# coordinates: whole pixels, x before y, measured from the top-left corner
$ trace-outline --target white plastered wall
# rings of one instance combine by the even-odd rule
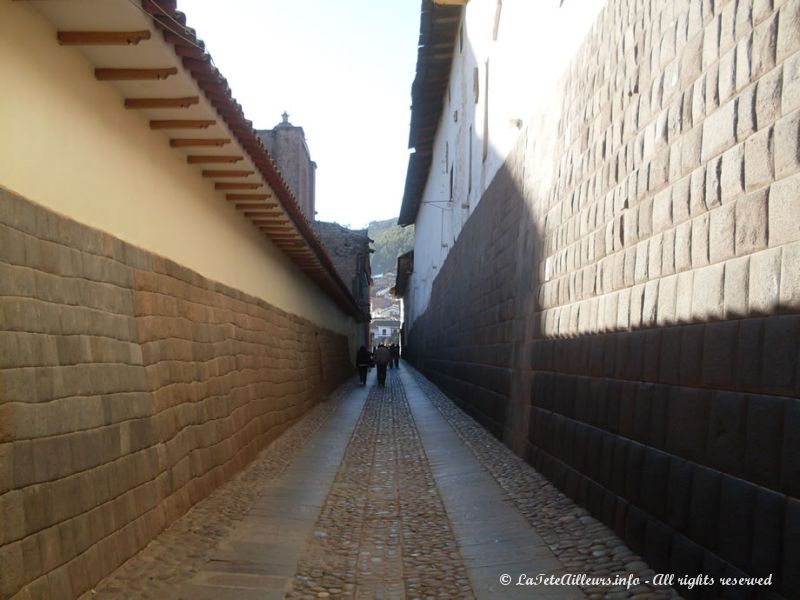
[[[434,280],[461,230],[505,160],[521,132],[532,120],[541,117],[557,97],[557,85],[606,0],[566,0],[561,7],[559,0],[503,0],[497,20],[498,0],[471,0],[464,8],[460,32],[455,41],[449,87],[445,93],[443,109],[434,144],[432,164],[415,223],[414,271],[409,279],[406,322],[410,326],[427,308]],[[450,190],[450,171],[453,175],[452,196]],[[477,103],[474,84],[477,71]],[[484,139],[488,150],[484,157]]]

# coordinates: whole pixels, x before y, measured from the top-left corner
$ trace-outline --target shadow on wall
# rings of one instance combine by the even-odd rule
[[[722,577],[773,576],[772,592],[758,591],[758,598],[800,598],[800,315],[781,289],[797,270],[798,244],[773,243],[767,220],[768,196],[782,193],[785,182],[756,184],[745,194],[744,138],[736,137],[722,156],[701,156],[698,119],[685,115],[683,98],[693,93],[691,82],[683,94],[677,92],[678,124],[663,148],[641,158],[638,167],[591,142],[591,118],[580,120],[586,139],[573,145],[564,125],[577,122],[568,111],[549,121],[559,132],[551,138],[526,131],[470,216],[436,278],[427,311],[415,321],[408,337],[408,358],[462,408],[620,536],[658,572]],[[739,190],[727,193],[719,175],[731,152],[738,153]],[[670,142],[697,138],[695,155],[670,163]],[[678,588],[686,598],[720,598],[732,589]],[[559,162],[552,170],[537,158],[554,151]],[[661,117],[655,112],[638,116],[644,130]],[[745,95],[757,93],[754,85],[742,91],[734,106],[747,107]],[[704,184],[700,199],[689,185],[699,176]],[[574,177],[576,163],[596,165]],[[754,598],[755,591],[737,588],[740,598]]]
[[[416,321],[409,337],[409,359],[471,416],[518,451],[557,486],[611,528],[658,572],[705,573],[715,577],[772,574],[785,598],[797,597],[800,554],[800,413],[797,341],[800,337],[800,314],[777,314],[563,337],[544,336],[539,325],[543,312],[537,298],[543,241],[507,166],[503,167],[468,221],[435,282],[428,310]],[[701,597],[698,591],[680,590],[686,598]]]

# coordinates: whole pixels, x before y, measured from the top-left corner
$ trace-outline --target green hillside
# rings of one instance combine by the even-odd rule
[[[396,218],[387,220],[370,222],[368,226],[369,237],[374,240],[373,247],[375,251],[371,257],[371,268],[373,275],[396,269],[396,257],[413,248],[414,238],[414,226],[401,227],[396,224]]]

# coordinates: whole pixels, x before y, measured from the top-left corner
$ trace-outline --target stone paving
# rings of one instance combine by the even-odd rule
[[[676,597],[674,590],[642,585],[632,588],[604,585],[522,587],[504,584],[500,576],[577,574],[608,577],[633,574],[646,579],[653,571],[614,534],[580,508],[460,410],[432,384],[405,363],[399,371],[389,372],[386,389],[372,384],[365,389],[350,383],[308,414],[260,454],[240,475],[196,506],[146,548],[82,598],[106,598],[183,600],[352,598],[361,599],[505,598],[509,600],[526,597],[564,600],[576,598],[641,600]]]
[[[307,441],[329,418],[339,405],[355,388],[354,383],[348,383],[335,392],[328,401],[319,404],[278,438],[236,477],[196,505],[168,528],[142,551],[97,585],[95,589],[82,595],[80,600],[101,599],[149,600],[166,598],[167,594],[180,589],[207,566],[212,551],[232,532],[234,528],[248,513],[263,490],[265,484],[280,476]]]
[[[399,378],[390,372],[386,388],[375,386],[371,391],[317,525],[314,538],[300,561],[294,587],[288,598],[342,597],[399,599],[406,598],[474,598],[471,586],[441,498],[439,494]]]
[[[408,367],[420,387],[482,464],[497,481],[520,512],[549,545],[551,549],[571,574],[585,574],[591,577],[626,577],[632,574],[644,581],[655,575],[643,559],[635,554],[610,530],[563,494],[544,477],[462,411],[433,384],[412,368]],[[678,597],[673,589],[643,583],[630,589],[620,586],[587,585],[582,587],[589,599],[596,600],[628,599],[645,600]]]

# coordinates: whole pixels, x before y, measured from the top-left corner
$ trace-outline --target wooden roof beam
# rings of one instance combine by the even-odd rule
[[[133,81],[146,80],[163,80],[178,73],[177,67],[170,67],[166,68],[147,68],[143,69],[129,68],[95,68],[95,78],[101,81],[118,81],[129,80]]]
[[[250,183],[228,182],[215,182],[215,190],[243,190],[251,189],[249,190],[257,189],[263,187],[263,184],[258,182]]]
[[[193,95],[192,97],[172,98],[131,98],[125,99],[125,107],[129,109],[170,108],[186,108],[199,103],[199,97]]]
[[[193,138],[191,139],[180,138],[176,139],[170,139],[170,147],[220,147],[231,143],[231,139],[227,138]]]
[[[244,212],[244,216],[248,218],[257,219],[263,219],[264,217],[268,217],[273,216],[278,217],[282,214],[278,211],[272,211],[264,210],[262,211],[248,211]]]
[[[241,210],[247,210],[254,209],[256,210],[273,209],[277,208],[277,204],[273,203],[269,203],[249,202],[236,202],[235,207]]]
[[[245,200],[266,200],[272,197],[272,194],[266,193],[234,193],[226,195],[226,199],[230,201]]]
[[[186,157],[189,164],[200,164],[223,163],[235,163],[244,160],[243,155],[190,155]]]
[[[255,172],[251,170],[202,170],[202,176],[208,178],[234,178],[247,177],[254,174]]]
[[[139,31],[58,31],[57,38],[61,45],[137,45],[140,41],[151,39],[151,33],[148,29]]]
[[[281,223],[285,223],[288,222],[277,217],[276,218],[268,219],[261,217],[256,219],[252,219],[252,223],[257,226],[266,226],[273,225]]]
[[[216,120],[150,120],[150,129],[205,129],[215,124]]]

